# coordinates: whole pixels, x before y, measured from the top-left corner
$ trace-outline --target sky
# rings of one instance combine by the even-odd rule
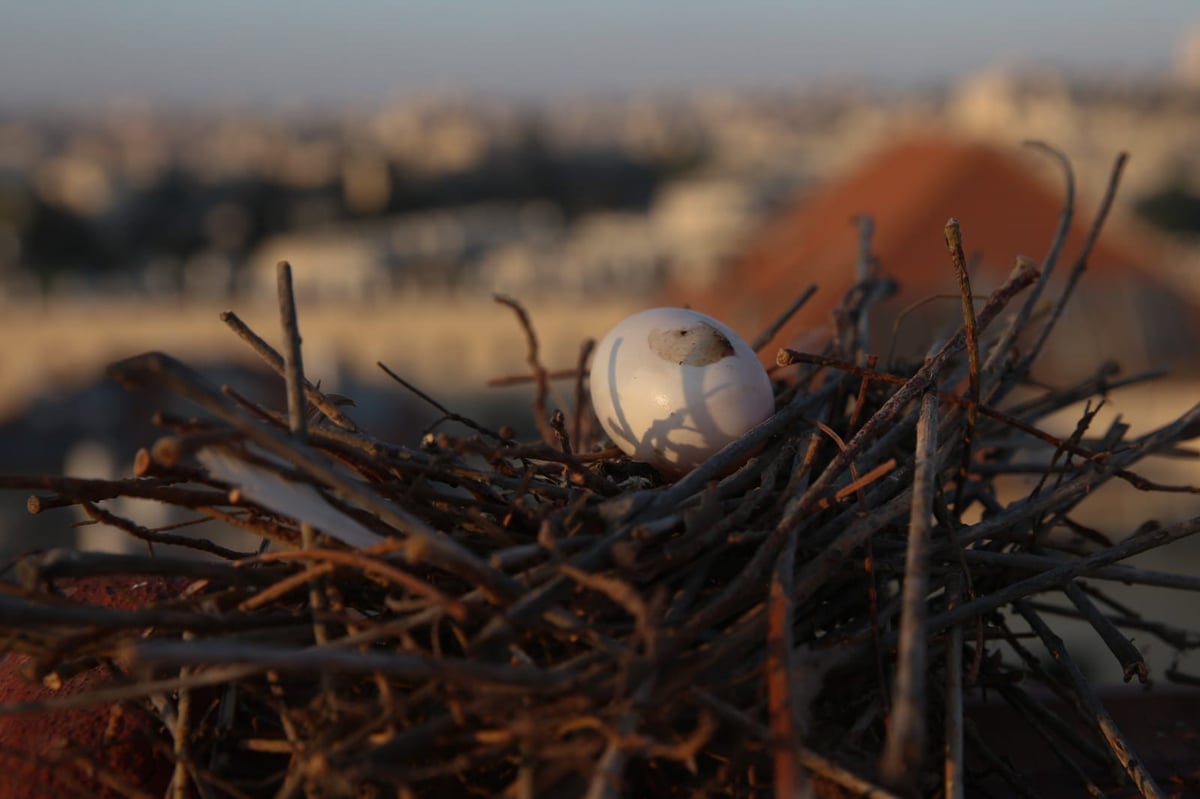
[[[901,86],[940,84],[997,64],[1047,64],[1082,71],[1162,72],[1170,68],[1184,33],[1200,24],[1198,0],[848,0],[844,2],[668,0],[395,0],[252,0],[119,0],[82,3],[0,0],[0,104],[77,102],[133,96],[178,103],[221,101],[363,101],[450,88],[527,99],[699,88],[781,87],[856,80]]]

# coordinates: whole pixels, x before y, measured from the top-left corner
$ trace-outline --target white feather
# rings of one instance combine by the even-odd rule
[[[309,525],[352,547],[366,548],[382,542],[386,539],[332,507],[311,485],[292,482],[269,470],[253,465],[222,450],[206,447],[199,450],[196,457],[213,477],[238,488],[246,498],[270,510]]]

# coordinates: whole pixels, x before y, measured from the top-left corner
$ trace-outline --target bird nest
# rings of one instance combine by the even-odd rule
[[[526,332],[539,440],[526,443],[448,411],[410,385],[458,426],[438,427],[415,449],[374,438],[304,376],[288,267],[280,265],[283,355],[229,313],[224,319],[286,381],[288,411],[261,407],[164,354],[150,353],[113,364],[110,375],[133,389],[164,388],[195,403],[197,417],[156,416],[166,434],[137,455],[134,478],[111,481],[7,477],[0,487],[34,490],[32,512],[71,505],[146,542],[147,555],[121,555],[59,550],[24,556],[0,598],[8,650],[23,655],[22,670],[53,686],[86,669],[104,669],[86,689],[0,705],[3,714],[53,714],[87,706],[122,707],[151,724],[176,796],[798,796],[814,785],[819,795],[962,795],[966,785],[1025,792],[1024,777],[990,750],[987,734],[964,721],[964,694],[991,691],[1020,710],[1025,724],[1068,762],[1093,755],[1148,797],[1159,789],[1051,625],[1041,594],[1057,593],[1101,635],[1128,678],[1148,676],[1142,655],[1117,628],[1132,618],[1103,610],[1103,593],[1080,578],[1196,589],[1198,580],[1115,564],[1200,531],[1200,519],[1141,529],[1121,540],[1079,536],[1070,516],[1079,503],[1111,480],[1166,492],[1134,471],[1139,462],[1200,434],[1200,405],[1171,424],[1134,438],[1123,425],[1092,433],[1093,402],[1066,439],[1048,434],[1038,422],[1140,378],[1117,380],[1107,366],[1077,385],[1030,388],[1027,377],[1087,264],[1086,248],[1069,270],[1064,290],[1045,291],[1073,212],[1067,205],[1055,247],[1040,266],[1021,258],[1003,286],[978,303],[971,293],[957,221],[947,224],[947,277],[958,276],[965,322],[919,364],[881,369],[865,351],[866,320],[886,281],[872,269],[865,235],[860,282],[835,311],[837,333],[822,354],[779,351],[774,415],[674,483],[603,445],[587,406],[585,354],[574,376],[574,400],[554,411],[534,326],[520,305],[505,298]],[[195,534],[145,529],[104,506],[115,497],[148,498],[235,526],[262,541],[256,552],[235,552]],[[161,582],[160,600],[124,609],[63,600],[63,586],[96,579],[127,587],[130,579]],[[1038,454],[1035,490],[1007,499],[997,486],[1002,477],[1026,471]],[[94,766],[81,772],[108,792],[134,791],[135,777]],[[1073,721],[1045,712],[1037,686],[1068,699]],[[1039,638],[1057,664],[1041,663],[1025,642]],[[205,559],[170,556],[167,546],[203,550]],[[761,339],[769,340],[810,290]]]

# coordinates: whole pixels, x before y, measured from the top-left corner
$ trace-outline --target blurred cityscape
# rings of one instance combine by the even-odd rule
[[[1120,204],[1168,232],[1193,230],[1200,179],[1200,90],[1181,64],[1179,80],[1157,83],[1074,80],[1056,73],[987,72],[935,92],[889,92],[850,88],[754,94],[700,93],[524,106],[470,95],[434,97],[368,109],[296,109],[267,112],[235,108],[166,112],[136,101],[28,116],[9,110],[0,117],[0,282],[7,303],[101,294],[231,300],[273,292],[273,263],[281,256],[296,261],[306,294],[317,300],[359,301],[382,294],[486,295],[498,290],[525,296],[589,297],[653,291],[669,279],[694,285],[711,281],[757,223],[782,201],[843,171],[886,143],[926,131],[1011,147],[1030,137],[1050,142],[1070,157],[1080,178],[1081,197],[1096,197],[1119,150],[1131,151]]]
[[[134,448],[148,443],[147,405],[129,403],[102,375],[106,363],[140,351],[161,348],[197,365],[253,382],[254,355],[219,323],[217,312],[233,308],[270,340],[275,334],[275,262],[294,264],[309,375],[359,401],[358,415],[382,434],[409,441],[435,416],[379,373],[379,360],[462,411],[527,415],[520,392],[484,389],[487,378],[524,370],[524,340],[510,313],[490,301],[496,291],[517,297],[529,307],[551,368],[573,367],[582,342],[634,309],[670,299],[722,314],[750,337],[810,281],[822,286],[827,308],[853,279],[854,213],[900,216],[923,196],[928,238],[939,246],[945,213],[919,183],[936,169],[915,166],[916,177],[862,179],[857,193],[846,193],[864,164],[914,156],[880,156],[902,142],[928,140],[1001,152],[1041,186],[1036,209],[1052,231],[1063,196],[1061,173],[1052,160],[1020,146],[1028,138],[1051,143],[1072,159],[1083,225],[1099,203],[1118,151],[1131,157],[1103,245],[1136,268],[1112,294],[1127,298],[1129,282],[1158,287],[1119,329],[1124,342],[1139,341],[1145,366],[1168,364],[1184,378],[1200,378],[1194,347],[1200,297],[1200,47],[1199,36],[1168,79],[1103,79],[1043,70],[990,70],[934,90],[882,90],[850,85],[743,93],[703,91],[531,103],[454,92],[371,106],[259,108],[223,106],[169,110],[133,100],[38,112],[0,112],[0,471],[126,474]],[[1051,236],[1008,229],[1033,202],[1016,190],[979,210],[1028,256],[1041,258]],[[880,219],[880,267],[923,296],[940,290],[917,279],[913,248],[892,241]],[[796,245],[779,243],[795,207],[825,203],[828,213],[815,222],[838,246],[813,251],[811,230]],[[1189,381],[1169,395],[1177,402],[1152,414],[1154,424],[1195,394]],[[1068,349],[1057,356],[1092,370],[1095,352]],[[1005,166],[993,167],[975,188],[986,195]],[[966,181],[970,159],[940,158]],[[1129,349],[1088,339],[1101,355]],[[944,193],[952,214],[963,196],[961,188]],[[1164,318],[1176,325],[1137,337],[1141,322],[1163,328]],[[1119,312],[1110,302],[1091,312],[1093,320]],[[260,380],[265,397],[278,397],[276,383]]]

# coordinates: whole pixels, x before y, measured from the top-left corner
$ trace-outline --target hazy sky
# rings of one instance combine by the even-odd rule
[[[145,96],[160,100],[362,100],[449,86],[524,97],[706,86],[773,86],[852,78],[911,84],[945,80],[998,63],[1047,63],[1079,69],[1165,70],[1171,64],[1183,32],[1200,22],[1198,0],[850,0],[846,2],[665,0],[545,0],[536,3],[519,0],[328,0],[115,0],[107,2],[0,1],[0,103],[100,99],[113,96]]]

